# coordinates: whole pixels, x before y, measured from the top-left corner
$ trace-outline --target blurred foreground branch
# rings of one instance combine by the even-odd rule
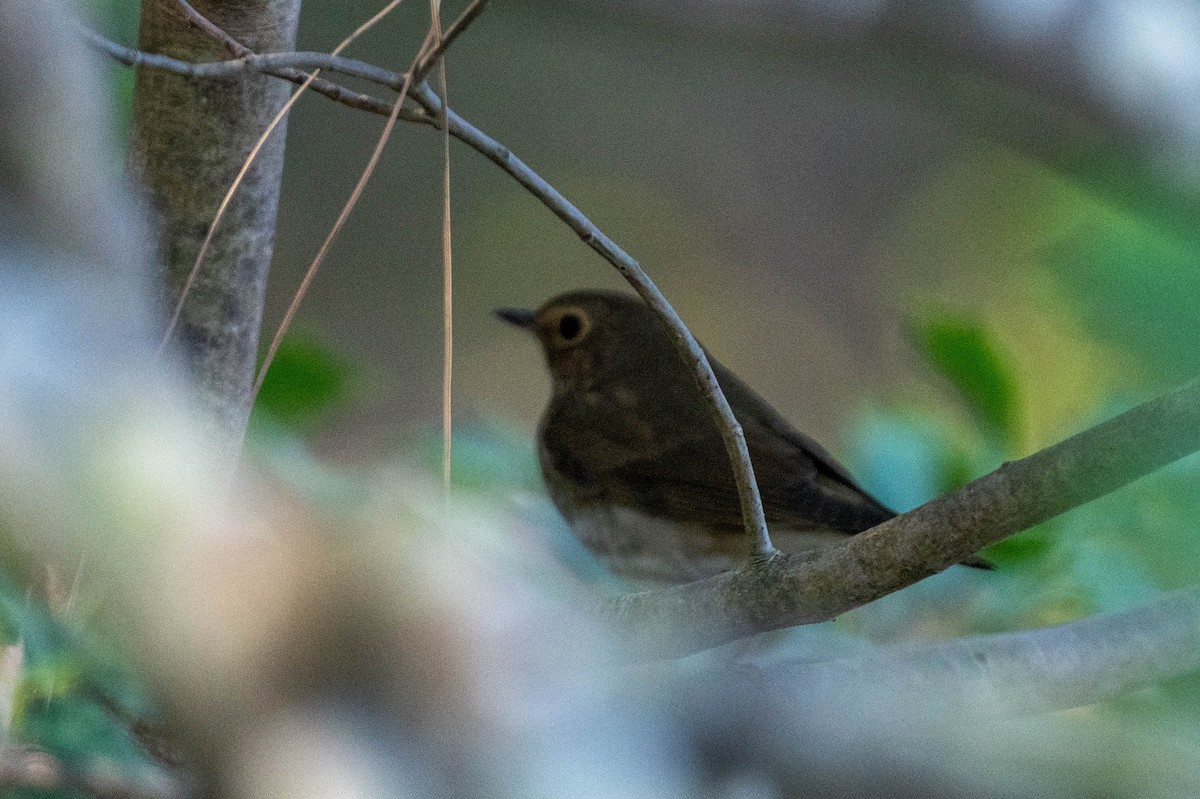
[[[1027,631],[962,638],[938,643],[885,648],[860,656],[779,664],[763,670],[777,688],[802,705],[851,707],[863,704],[862,687],[871,686],[868,704],[924,697],[947,707],[964,711],[1038,713],[1093,704],[1200,668],[1200,587],[1176,593],[1131,611],[1098,615],[1062,625]]]
[[[94,799],[183,799],[190,795],[181,783],[157,776],[140,778],[122,774],[112,768],[106,769],[102,767],[82,768],[64,763],[46,752],[22,748],[0,748],[0,791],[7,795],[43,795],[52,792],[70,796],[82,796]]]

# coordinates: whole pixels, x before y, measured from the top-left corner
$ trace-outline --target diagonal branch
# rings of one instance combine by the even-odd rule
[[[613,623],[626,634],[639,657],[671,657],[702,650],[764,631],[827,620],[907,586],[963,560],[984,547],[1108,493],[1200,449],[1200,378],[1042,451],[1008,464],[952,493],[888,521],[806,561],[785,555],[695,583],[622,597],[605,608]]]
[[[192,6],[188,0],[174,0],[174,3],[183,14],[188,23],[219,43],[235,56],[243,56],[251,54],[251,50],[223,29],[211,21]]]

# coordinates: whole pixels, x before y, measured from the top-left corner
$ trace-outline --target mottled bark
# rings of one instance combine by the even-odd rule
[[[149,195],[157,220],[165,274],[164,320],[175,305],[220,202],[254,144],[289,94],[285,83],[253,73],[232,81],[201,80],[160,71],[138,70],[130,167]],[[215,447],[228,459],[235,458],[250,406],[264,296],[272,251],[284,152],[283,125],[260,152],[220,225],[184,308],[173,341],[193,379],[197,397],[211,424]],[[207,0],[195,3],[196,9],[249,48],[264,51],[293,50],[300,0]],[[221,44],[187,23],[175,0],[143,0],[139,42],[141,49],[191,61],[219,60],[231,55]]]

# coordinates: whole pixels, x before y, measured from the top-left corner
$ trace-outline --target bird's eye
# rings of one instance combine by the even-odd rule
[[[559,322],[559,332],[562,339],[569,342],[577,338],[583,332],[583,323],[581,319],[577,314],[569,313],[562,316]]]

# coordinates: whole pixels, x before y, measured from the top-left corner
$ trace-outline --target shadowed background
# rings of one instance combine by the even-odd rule
[[[706,345],[806,430],[844,454],[848,428],[873,401],[928,391],[930,382],[905,338],[907,325],[932,306],[981,314],[1014,355],[1015,369],[1041,374],[1052,363],[1054,383],[1021,381],[1030,398],[1026,445],[1048,444],[1064,421],[1090,412],[1095,392],[1148,376],[1119,350],[1140,347],[1172,303],[1184,314],[1196,296],[1185,261],[1194,251],[1192,232],[1175,221],[1195,204],[1190,164],[1200,123],[1185,96],[1196,78],[1197,14],[1183,3],[878,2],[723,3],[496,3],[451,53],[450,102],[554,183],[647,267]],[[375,179],[302,306],[298,324],[366,368],[361,390],[315,438],[326,452],[381,457],[436,421],[440,410],[440,145],[434,131],[401,126]],[[512,181],[457,142],[453,151],[456,284],[456,412],[461,419],[500,418],[530,430],[545,397],[546,383],[534,347],[498,326],[488,312],[497,305],[534,305],[570,287],[623,285],[615,273]],[[364,162],[384,121],[311,96],[293,120],[267,321],[278,319]],[[356,43],[355,56],[401,69],[428,10],[412,4]],[[326,50],[376,8],[369,1],[307,6],[298,46]],[[1163,351],[1160,367],[1175,377],[1197,365],[1194,346]],[[1127,295],[1128,284],[1141,285],[1154,299]],[[113,17],[128,31],[130,14],[117,8]]]

